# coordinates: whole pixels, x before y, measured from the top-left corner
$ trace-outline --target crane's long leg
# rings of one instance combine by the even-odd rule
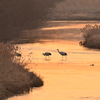
[[[66,60],[67,58],[67,56],[65,55]]]
[[[66,60],[67,58],[66,54],[64,58],[62,55],[62,59],[63,61],[65,57]]]
[[[51,57],[47,56],[45,56],[45,59],[47,59],[47,57],[50,59],[50,58]]]
[[[46,55],[45,58],[46,60]]]
[[[62,55],[62,59],[63,61],[63,57]]]

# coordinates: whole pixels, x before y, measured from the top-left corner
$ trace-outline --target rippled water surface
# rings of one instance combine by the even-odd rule
[[[45,26],[40,29],[35,30],[35,34],[42,42],[33,43],[27,44],[20,44],[21,50],[22,50],[22,54],[25,60],[30,60],[30,64],[27,67],[31,68],[32,71],[34,71],[42,76],[43,76],[44,82],[44,86],[40,88],[35,88],[34,87],[33,92],[24,95],[11,98],[7,99],[10,100],[59,100],[100,100],[100,67],[99,69],[100,61],[100,51],[96,49],[90,49],[79,46],[79,41],[83,39],[82,36],[80,29],[84,27],[87,24],[99,24],[99,22],[95,21],[50,21],[52,22],[47,22],[46,26]],[[67,58],[61,56],[57,51],[57,49],[58,49],[67,53]],[[46,58],[41,54],[45,52],[49,52],[53,54],[49,57],[51,58]],[[34,30],[30,30],[26,32],[34,33]],[[31,52],[33,53],[29,56],[27,55]],[[94,66],[90,65],[94,64]]]

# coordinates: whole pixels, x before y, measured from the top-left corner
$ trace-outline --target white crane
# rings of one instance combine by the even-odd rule
[[[62,52],[58,50],[60,49],[57,49],[58,53],[62,55],[62,57],[65,56],[66,58],[67,54],[66,52]]]
[[[50,52],[46,52],[42,54],[47,57],[48,56],[50,58],[49,56],[52,55]]]

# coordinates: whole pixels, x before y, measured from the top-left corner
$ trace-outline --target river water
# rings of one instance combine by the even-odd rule
[[[48,21],[46,25],[41,28],[34,31],[35,30],[29,30],[27,31],[39,39],[39,42],[33,43],[24,44],[20,44],[17,46],[21,47],[22,54],[25,61],[29,60],[29,65],[27,66],[31,71],[35,71],[35,72],[43,77],[44,81],[44,86],[39,88],[34,88],[33,91],[28,94],[13,97],[8,99],[9,100],[59,100],[100,100],[100,72],[99,74],[100,68],[99,69],[100,61],[100,51],[97,49],[90,49],[80,46],[79,43],[83,38],[82,37],[82,33],[80,29],[84,27],[87,24],[99,24],[99,22],[97,21]],[[67,53],[67,58],[61,56],[57,51],[57,49],[58,49]],[[51,52],[52,54],[50,58],[46,58],[41,54],[45,52]],[[29,55],[27,54],[32,53]],[[94,66],[91,65],[94,64]]]

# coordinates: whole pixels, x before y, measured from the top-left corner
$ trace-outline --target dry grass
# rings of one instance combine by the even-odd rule
[[[100,49],[100,25],[94,24],[96,25],[87,25],[83,28],[80,30],[84,33],[82,35],[84,39],[84,42],[79,42],[82,43],[82,45],[84,45],[86,47],[93,48]]]
[[[2,100],[8,97],[18,94],[26,93],[30,91],[32,89],[30,88],[42,86],[43,84],[42,78],[39,76],[38,76],[32,72],[29,72],[29,70],[24,68],[26,65],[27,64],[22,61],[21,62],[21,58],[19,58],[19,61],[15,55],[16,51],[18,51],[18,47],[15,47],[15,46],[8,43],[7,44],[1,43],[0,44],[0,48],[1,46],[0,53],[0,100]]]

